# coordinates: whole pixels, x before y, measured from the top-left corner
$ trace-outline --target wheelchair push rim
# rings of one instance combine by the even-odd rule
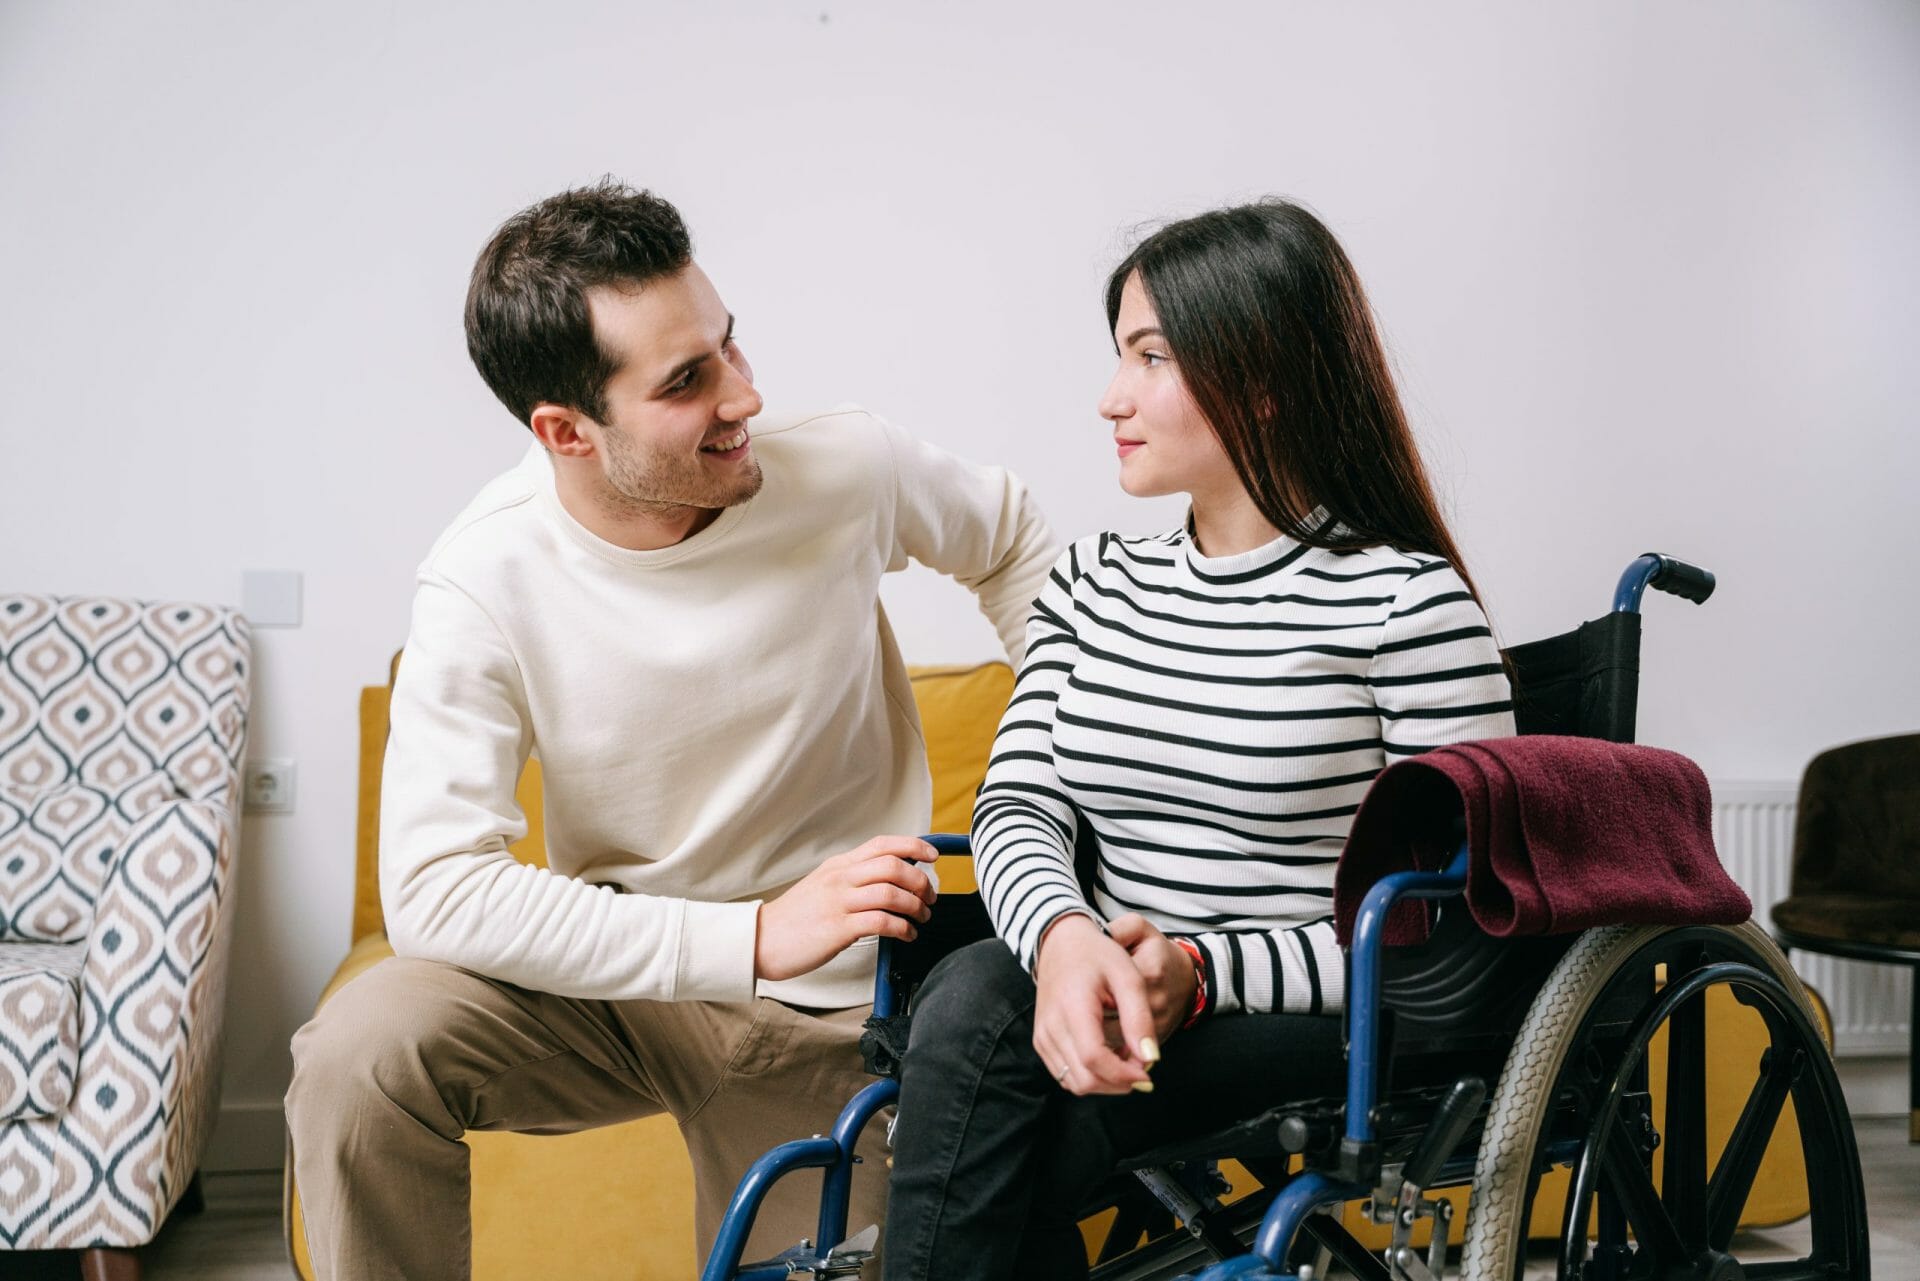
[[[1850,1118],[1803,988],[1773,943],[1751,922],[1737,927],[1626,928],[1592,931],[1567,954],[1536,1001],[1497,1090],[1476,1172],[1462,1272],[1467,1279],[1510,1281],[1525,1274],[1528,1225],[1542,1174],[1555,1165],[1572,1166],[1556,1272],[1568,1281],[1729,1280],[1742,1277],[1868,1278],[1869,1269],[1864,1190]],[[1749,1243],[1734,1237],[1764,1154],[1781,1138],[1787,1100],[1792,1101],[1811,1214],[1811,1249],[1798,1259],[1739,1260]],[[1707,1044],[1706,1000],[1720,988],[1758,1019],[1766,1039],[1751,1061],[1719,1055]],[[1714,1065],[1716,1087],[1745,1100],[1719,1155],[1712,1161],[1706,1117],[1707,1063]],[[1659,1036],[1665,1039],[1664,1104],[1657,1116],[1647,1085]]]

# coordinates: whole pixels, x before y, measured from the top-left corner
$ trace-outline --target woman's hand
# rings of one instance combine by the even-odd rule
[[[1158,1040],[1163,1043],[1184,1024],[1193,1008],[1198,978],[1192,957],[1139,914],[1128,913],[1109,922],[1108,933],[1111,940],[1125,949],[1142,978]]]
[[[1145,979],[1125,948],[1107,937],[1090,918],[1076,913],[1061,917],[1049,927],[1040,944],[1036,967],[1037,988],[1033,1044],[1046,1067],[1065,1090],[1077,1095],[1126,1093],[1130,1090],[1151,1091],[1146,1068],[1160,1057]],[[1110,1035],[1108,1011],[1118,1013],[1118,1046]]]

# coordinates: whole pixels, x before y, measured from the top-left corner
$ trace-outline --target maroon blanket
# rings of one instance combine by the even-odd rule
[[[1339,939],[1347,943],[1362,896],[1381,877],[1394,871],[1443,867],[1455,848],[1454,818],[1464,809],[1470,853],[1467,905],[1482,929],[1495,936],[1565,933],[1608,924],[1732,924],[1748,919],[1752,903],[1722,868],[1711,834],[1709,784],[1696,764],[1673,751],[1575,737],[1532,735],[1452,745],[1397,763],[1380,773],[1357,814],[1335,877],[1334,910]],[[1401,945],[1425,938],[1427,917],[1422,903],[1404,900],[1390,915],[1387,942]]]

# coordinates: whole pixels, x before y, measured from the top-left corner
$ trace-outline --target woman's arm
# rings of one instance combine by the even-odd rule
[[[1057,776],[1053,751],[1053,727],[1059,693],[1072,671],[1078,651],[1073,624],[1072,585],[1088,546],[1084,541],[1069,547],[1054,565],[1032,609],[1027,628],[1025,659],[999,729],[973,815],[972,842],[977,876],[984,902],[999,934],[1008,941],[1024,967],[1033,972],[1041,936],[1063,915],[1078,913],[1099,922],[1078,883],[1073,860],[1078,817]]]
[[[1033,1046],[1063,1088],[1078,1095],[1152,1089],[1146,1065],[1160,1057],[1144,980],[1125,949],[1105,936],[1104,926],[1079,885],[1072,857],[1079,819],[1058,778],[1052,747],[1057,701],[1077,658],[1072,585],[1096,543],[1090,539],[1068,548],[1051,572],[1029,620],[1025,661],[997,735],[988,771],[975,806],[972,839],[977,879],[995,928],[1036,980]],[[1107,1040],[1107,1012],[1116,1011],[1122,1033],[1118,1051]]]
[[[1430,559],[1404,580],[1383,626],[1367,677],[1379,715],[1386,764],[1442,745],[1514,734],[1511,690],[1485,614],[1451,564]],[[1220,931],[1191,936],[1204,952],[1207,1011],[1334,1013],[1344,1008],[1344,964],[1329,918],[1268,931]]]

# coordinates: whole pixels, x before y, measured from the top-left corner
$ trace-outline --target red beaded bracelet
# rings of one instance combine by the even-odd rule
[[[1186,1019],[1181,1025],[1182,1029],[1189,1028],[1199,1021],[1207,1008],[1206,960],[1202,950],[1193,941],[1183,938],[1172,938],[1172,942],[1183,949],[1192,959],[1195,970],[1195,992],[1192,1007]]]

